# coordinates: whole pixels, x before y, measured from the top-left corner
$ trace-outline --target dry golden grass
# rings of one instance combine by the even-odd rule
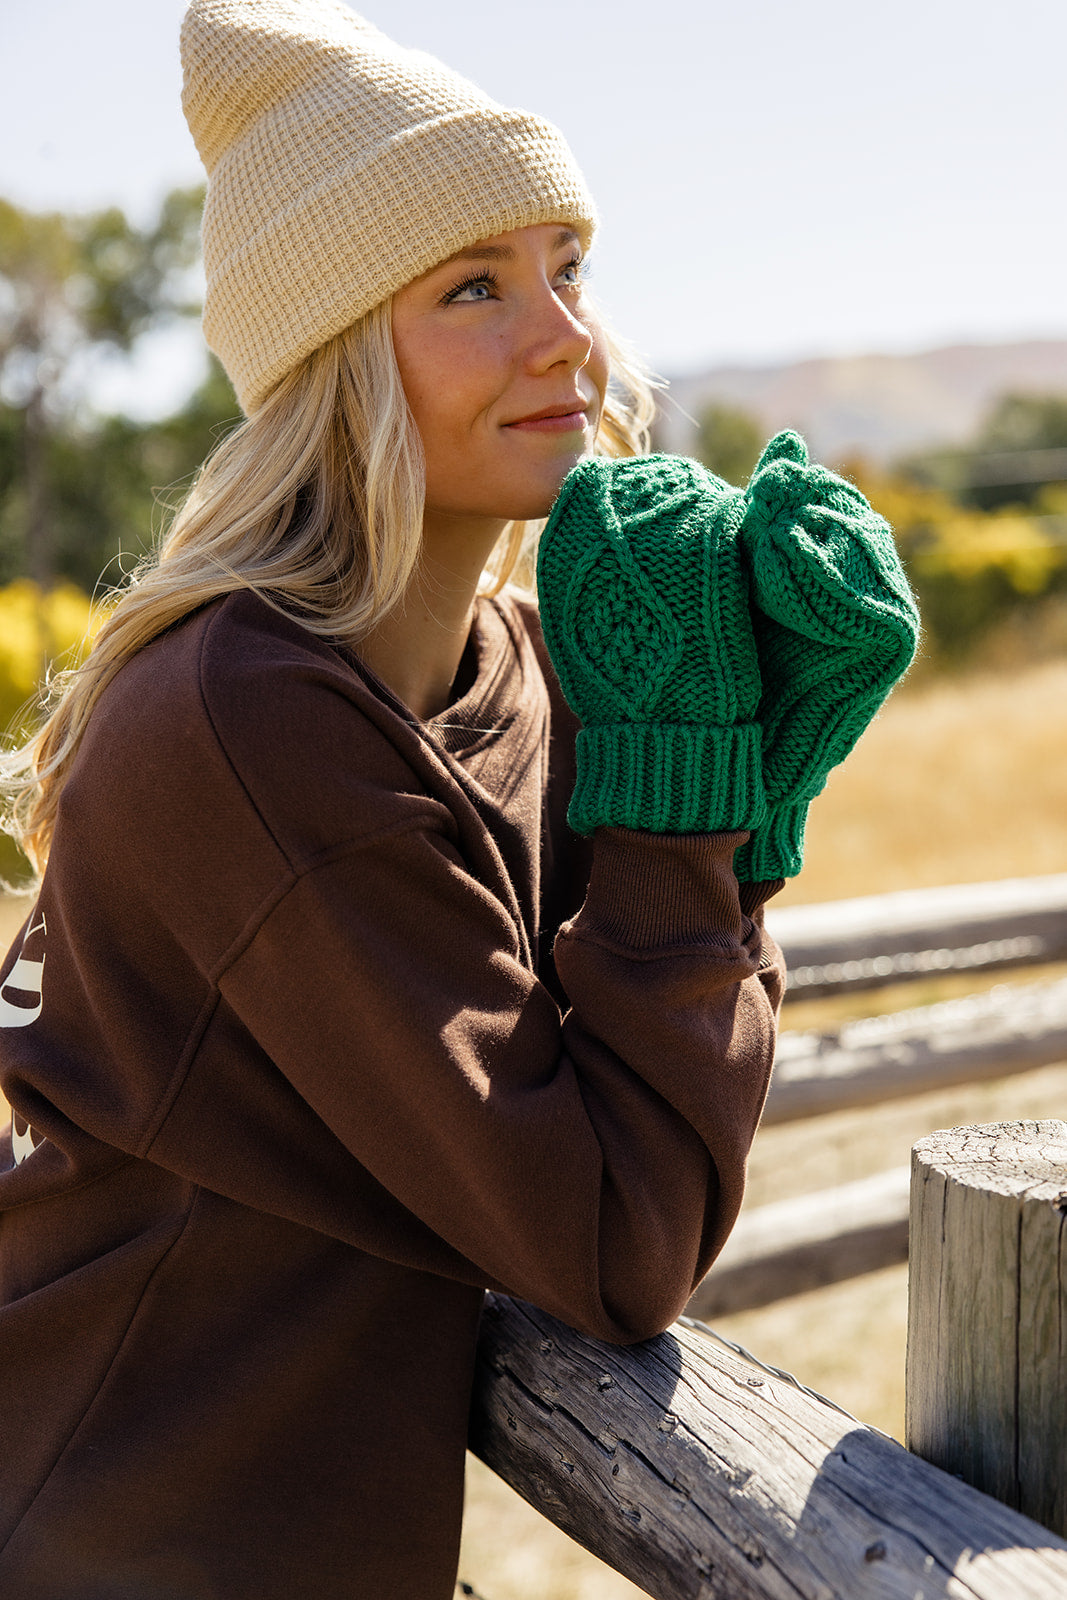
[[[894,697],[811,811],[804,873],[779,897],[782,904],[820,901],[899,889],[1067,870],[1067,663],[1058,661],[1016,673],[923,686]],[[907,1269],[900,1266],[719,1321],[718,1330],[837,1401],[856,1415],[899,1437],[902,1429]],[[748,1205],[789,1197],[906,1162],[913,1140],[937,1126],[1063,1113],[1067,1100],[1067,1065],[760,1132],[752,1153]],[[483,1600],[634,1600],[642,1592],[586,1554],[525,1504],[483,1466],[471,1460],[460,1575]],[[936,991],[905,987],[868,996],[864,1010],[924,1002],[961,988],[955,978]],[[0,903],[0,942],[7,944],[26,914],[26,903]],[[835,1011],[796,1008],[785,1026],[829,1025]]]
[[[943,682],[893,696],[844,765],[835,771],[810,813],[804,872],[778,897],[781,904],[822,901],[899,889],[1064,871],[1067,859],[1067,662],[1058,661],[1013,674]]]

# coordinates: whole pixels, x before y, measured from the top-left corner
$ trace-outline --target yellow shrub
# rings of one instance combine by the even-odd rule
[[[1038,601],[1053,604],[1067,591],[1067,554],[1060,521],[1067,506],[1064,489],[1048,488],[1036,507],[1008,506],[989,511],[961,506],[942,491],[854,462],[848,471],[893,528],[902,558],[917,595],[924,626],[926,660],[941,665],[975,661],[1001,629],[1014,627],[1033,636],[1036,659],[1039,633],[1033,626]]]
[[[21,578],[0,589],[0,729],[11,730],[20,713],[37,694],[48,672],[75,665],[88,647],[97,620],[88,597],[72,583],[62,583],[43,596],[36,583]]]
[[[944,574],[962,580],[973,580],[986,571],[1000,571],[1016,594],[1035,595],[1043,593],[1063,563],[1061,550],[1046,536],[1040,521],[1011,508],[983,514],[960,512],[942,521],[938,527],[938,538],[924,554],[918,568],[921,575]]]

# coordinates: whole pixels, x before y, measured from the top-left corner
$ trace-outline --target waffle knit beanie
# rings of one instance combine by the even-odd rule
[[[504,109],[433,57],[397,45],[338,0],[192,0],[182,25],[183,109],[209,179],[203,223],[206,340],[223,364],[247,413],[254,412],[275,384],[312,351],[435,264],[481,238],[546,221],[572,226],[587,249],[596,225],[596,210],[572,155],[556,127],[523,111]]]

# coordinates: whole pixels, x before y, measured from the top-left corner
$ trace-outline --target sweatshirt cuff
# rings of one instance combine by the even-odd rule
[[[766,902],[782,890],[786,882],[784,876],[772,879],[749,881],[739,881],[738,885],[740,906],[746,916],[753,918],[758,914]]]
[[[663,834],[625,828],[599,827],[595,833],[592,865],[585,903],[571,931],[633,950],[651,951],[693,947],[739,953],[750,930],[750,912],[742,910],[732,864],[734,852],[748,838],[745,831],[684,834]]]

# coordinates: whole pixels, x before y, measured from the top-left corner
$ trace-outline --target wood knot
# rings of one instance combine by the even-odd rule
[[[672,1413],[666,1412],[658,1424],[658,1430],[669,1434],[674,1432],[678,1424],[678,1417]]]
[[[605,1391],[614,1385],[614,1379],[609,1375],[603,1374],[597,1378],[597,1386],[598,1390]]]
[[[749,1387],[756,1388],[763,1387],[765,1383],[765,1379],[758,1376],[752,1376],[747,1378],[746,1382]]]
[[[884,1541],[878,1540],[867,1547],[864,1554],[865,1562],[870,1563],[885,1560],[888,1554],[887,1547]]]

